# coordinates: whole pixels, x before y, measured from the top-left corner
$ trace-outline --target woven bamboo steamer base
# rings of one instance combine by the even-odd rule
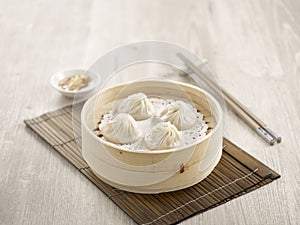
[[[103,181],[115,188],[122,190],[136,193],[147,194],[156,194],[164,192],[168,192],[180,190],[194,185],[198,183],[204,179],[213,171],[215,167],[218,163],[222,155],[222,150],[220,150],[219,153],[215,159],[207,169],[198,174],[197,179],[190,181],[192,180],[187,178],[186,174],[182,173],[181,174],[179,170],[176,175],[177,176],[173,176],[169,179],[163,182],[158,185],[140,186],[127,186],[112,182],[108,180],[103,177],[96,171],[92,170],[95,175]],[[196,165],[194,165],[189,168],[185,168],[185,170],[192,169],[196,170]],[[180,186],[179,187],[178,183],[184,185]],[[177,182],[180,178],[181,182]],[[183,180],[187,180],[184,183]]]

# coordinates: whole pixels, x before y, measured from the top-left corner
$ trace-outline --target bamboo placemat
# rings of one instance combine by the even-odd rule
[[[71,105],[52,112],[49,112],[38,117],[24,121],[26,125],[34,131],[71,163],[103,192],[129,216],[138,224],[150,225],[157,224],[176,224],[187,218],[217,206],[265,185],[280,177],[277,173],[235,145],[225,138],[223,141],[223,152],[221,160],[215,169],[206,179],[191,187],[183,190],[172,192],[152,195],[146,194],[136,194],[116,189],[98,179],[93,173],[82,157],[77,142],[81,140],[80,133],[74,135],[73,128],[75,125],[76,130],[80,130],[80,117],[81,105],[75,105],[73,111]]]

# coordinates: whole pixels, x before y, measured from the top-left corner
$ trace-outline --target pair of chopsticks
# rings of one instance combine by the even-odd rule
[[[218,92],[222,91],[221,92],[225,101],[238,116],[251,128],[268,143],[272,145],[277,142],[277,143],[281,143],[282,138],[274,132],[261,120],[255,115],[239,101],[233,96],[224,89],[218,86],[201,68],[207,62],[205,62],[199,67],[197,66],[180,53],[176,54],[185,64],[188,68],[196,74],[196,76],[190,75],[196,81],[201,81],[205,82],[208,86],[218,93]]]

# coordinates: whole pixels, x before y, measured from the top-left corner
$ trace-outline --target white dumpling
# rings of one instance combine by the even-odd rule
[[[192,128],[195,124],[197,120],[197,117],[196,110],[192,107],[193,106],[182,101],[175,101],[165,107],[158,115],[157,120],[165,122],[169,121],[174,125],[175,125],[178,130],[186,130]]]
[[[113,111],[115,113],[127,113],[134,117],[135,120],[143,120],[148,118],[151,117],[154,112],[154,107],[150,100],[148,98],[144,93],[138,93],[131,95],[124,99],[120,102],[115,105]]]
[[[110,121],[105,124],[102,130],[102,133],[105,139],[111,142],[118,144],[125,144],[133,142],[137,140],[141,137],[142,133],[142,132],[138,127],[137,123],[131,115],[123,113],[119,113],[114,119]]]
[[[180,142],[180,136],[179,132],[176,127],[169,122],[161,122],[154,126],[144,137],[144,142],[145,146],[151,150],[157,150],[168,149],[176,147]]]

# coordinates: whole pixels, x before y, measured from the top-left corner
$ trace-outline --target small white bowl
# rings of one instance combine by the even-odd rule
[[[80,98],[85,96],[92,92],[97,85],[99,85],[99,84],[101,80],[99,75],[93,72],[87,70],[79,69],[75,69],[71,70],[67,70],[56,73],[52,76],[50,81],[53,88],[60,92],[63,95],[70,98],[76,97],[75,96]],[[84,74],[90,77],[91,79],[87,86],[81,89],[77,90],[69,90],[63,89],[59,87],[59,82],[66,78],[72,76],[77,75],[79,74]]]

